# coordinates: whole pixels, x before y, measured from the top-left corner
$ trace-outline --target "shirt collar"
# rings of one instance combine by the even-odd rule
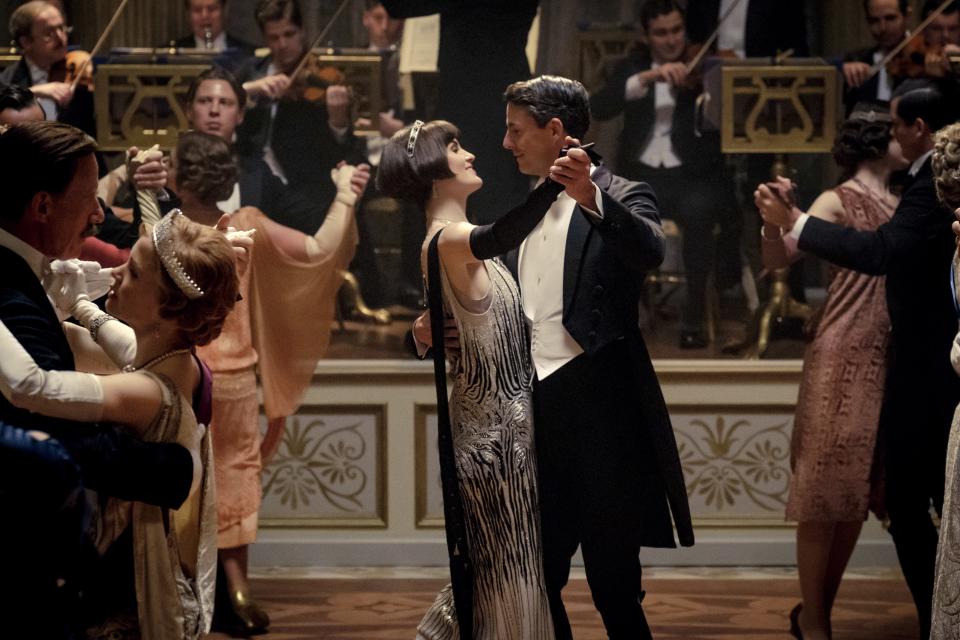
[[[32,84],[39,84],[46,83],[49,78],[49,72],[36,65],[28,58],[24,56],[24,60],[27,66],[30,76]]]
[[[927,160],[933,153],[933,148],[915,160],[911,166],[908,172],[910,176],[916,176],[919,172],[922,167]]]
[[[4,229],[0,228],[0,245],[14,252],[24,260],[38,279],[42,279],[43,274],[49,264],[50,260],[39,251],[22,240]]]

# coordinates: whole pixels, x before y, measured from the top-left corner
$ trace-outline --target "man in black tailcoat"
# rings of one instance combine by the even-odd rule
[[[647,185],[613,175],[598,159],[577,148],[558,160],[561,148],[585,135],[590,123],[589,99],[581,83],[561,77],[544,76],[510,85],[506,91],[506,133],[502,145],[513,153],[521,173],[539,178],[550,177],[567,187],[519,249],[508,254],[505,262],[520,283],[523,309],[531,332],[531,352],[536,371],[534,401],[545,576],[557,638],[572,638],[560,592],[568,580],[571,558],[580,546],[594,602],[611,638],[651,638],[642,608],[640,546],[675,547],[671,511],[681,545],[694,544],[686,490],[673,431],[654,369],[638,326],[638,302],[645,271],[660,265],[664,254],[664,239],[654,191]]]
[[[15,125],[0,135],[0,173],[8,182],[0,215],[0,318],[40,367],[47,370],[74,370],[74,359],[66,337],[41,281],[51,258],[76,258],[83,242],[104,219],[97,195],[96,143],[78,129],[58,122],[31,122]],[[179,444],[146,443],[115,427],[51,419],[15,408],[0,396],[0,421],[48,433],[59,441],[78,466],[82,483],[102,495],[139,501],[175,509],[187,498],[193,477],[192,455]],[[132,545],[127,531],[81,580],[82,584],[62,585],[64,589],[84,587],[83,613],[94,615],[99,603],[134,598]],[[33,602],[28,599],[3,616],[4,633],[12,637],[36,637],[39,622],[68,618],[68,604],[53,602]],[[6,512],[6,527],[17,527],[20,515]],[[28,625],[21,634],[17,629],[20,623]]]
[[[818,219],[783,207],[765,222],[778,225],[798,240],[799,248],[840,266],[873,275],[885,275],[887,304],[892,326],[892,351],[879,427],[884,443],[885,492],[891,532],[905,578],[917,606],[922,638],[929,638],[935,560],[938,536],[929,508],[942,512],[947,441],[954,411],[960,399],[960,382],[951,365],[949,356],[957,325],[949,278],[956,240],[951,230],[953,215],[939,202],[934,188],[931,161],[934,132],[953,121],[956,114],[949,99],[927,80],[907,80],[895,89],[891,105],[894,136],[901,145],[905,158],[912,163],[909,172],[912,179],[890,221],[873,231],[862,231]],[[766,186],[760,187],[757,197],[770,197]]]

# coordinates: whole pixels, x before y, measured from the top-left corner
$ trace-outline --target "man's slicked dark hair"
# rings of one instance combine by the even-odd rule
[[[207,80],[221,80],[227,82],[231,87],[237,100],[238,106],[241,110],[245,107],[247,100],[247,93],[235,75],[229,71],[221,67],[215,65],[202,72],[194,78],[190,85],[186,96],[187,100],[187,106],[192,105],[201,84]]]
[[[537,123],[542,128],[553,118],[558,118],[563,124],[567,134],[581,140],[589,128],[591,119],[589,104],[589,95],[584,87],[579,81],[557,76],[544,75],[532,79],[513,83],[508,86],[504,94],[505,101],[511,104],[525,107]]]
[[[644,31],[648,31],[649,23],[655,18],[675,12],[678,12],[682,19],[685,15],[683,8],[674,0],[647,0],[640,10],[639,19]]]
[[[0,223],[16,223],[23,216],[29,203],[38,192],[60,194],[65,191],[75,174],[79,161],[97,150],[96,141],[78,128],[55,121],[35,121],[11,125],[0,134],[0,174],[5,178],[5,206],[0,209]]]
[[[32,106],[38,104],[34,94],[27,88],[14,84],[0,82],[0,111],[11,109],[19,111]]]
[[[303,20],[300,6],[296,0],[258,0],[254,14],[262,33],[267,22],[287,19],[293,24],[302,30],[303,26]]]
[[[956,120],[956,112],[953,106],[944,93],[935,83],[927,79],[917,78],[912,78],[904,81],[893,91],[891,100],[899,99],[896,108],[897,116],[907,124],[911,125],[918,119],[922,119],[927,125],[931,132],[935,132]]]

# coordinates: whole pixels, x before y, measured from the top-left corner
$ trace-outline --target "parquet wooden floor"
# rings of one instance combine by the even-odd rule
[[[433,579],[292,579],[260,578],[253,581],[254,592],[273,618],[271,633],[261,637],[270,640],[413,640],[415,626],[444,581]],[[787,613],[797,603],[799,590],[795,579],[668,579],[654,578],[644,581],[648,595],[643,605],[657,640],[685,639],[690,640],[783,640],[789,637]],[[834,612],[834,640],[914,640],[917,636],[916,617],[910,596],[902,580],[854,579],[843,583]],[[605,637],[599,617],[594,611],[586,582],[574,579],[565,591],[565,600],[577,640],[601,640]]]

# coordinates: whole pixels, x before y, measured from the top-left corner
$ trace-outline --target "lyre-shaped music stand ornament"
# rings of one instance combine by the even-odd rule
[[[718,73],[708,74],[707,84],[719,82],[720,105],[714,104],[714,117],[719,116],[723,153],[751,154],[758,153],[774,154],[771,176],[785,175],[787,171],[786,153],[825,153],[831,150],[836,132],[840,106],[838,74],[835,68],[819,59],[789,59],[786,64],[777,64],[778,60],[763,59],[723,60]],[[810,307],[791,298],[787,281],[787,269],[773,271],[769,301],[758,310],[755,322],[756,342],[747,354],[747,358],[759,358],[767,349],[773,324],[789,317],[808,319],[811,313]]]

